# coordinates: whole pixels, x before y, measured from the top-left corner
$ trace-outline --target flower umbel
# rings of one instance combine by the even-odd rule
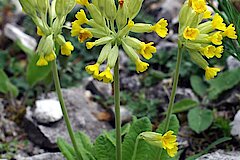
[[[103,46],[100,55],[96,64],[92,65],[86,67],[87,72],[97,79],[106,83],[110,83],[113,82],[113,76],[110,70],[114,67],[119,55],[119,47],[122,46],[125,52],[129,57],[136,65],[136,69],[137,73],[143,72],[147,70],[149,65],[148,63],[141,61],[139,55],[143,56],[146,60],[152,58],[153,54],[157,52],[153,42],[148,43],[142,42],[135,38],[129,36],[129,32],[141,33],[148,32],[155,32],[162,38],[166,37],[168,31],[167,26],[168,25],[167,20],[162,18],[155,24],[134,23],[134,19],[137,15],[141,8],[143,0],[136,1],[118,1],[119,3],[116,7],[115,0],[101,1],[92,1],[92,3],[87,0],[77,0],[77,3],[86,7],[91,16],[91,19],[87,19],[85,12],[81,9],[75,16],[77,20],[75,20],[72,24],[71,36],[75,37],[76,36],[81,43],[91,38],[95,38],[95,42],[87,42],[86,45],[87,49],[91,49],[96,46]],[[103,72],[99,71],[99,66],[107,60],[107,67]]]
[[[204,59],[205,57],[208,59],[216,57],[217,58],[221,58],[224,51],[223,44],[224,37],[233,39],[237,39],[236,31],[232,23],[227,28],[222,17],[216,12],[212,19],[210,19],[212,14],[207,8],[206,0],[187,0],[183,6],[180,12],[179,21],[179,40],[183,47],[187,49],[192,61],[196,63],[200,67],[205,70],[205,76],[207,80],[214,78],[220,70],[219,68],[210,68],[208,62]]]

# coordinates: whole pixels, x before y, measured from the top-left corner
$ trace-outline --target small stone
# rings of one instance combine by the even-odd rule
[[[222,150],[217,150],[216,152],[205,154],[207,155],[204,155],[197,159],[198,160],[239,160],[240,158],[240,152],[232,151],[234,152],[226,152]]]
[[[130,90],[134,92],[138,91],[140,88],[141,84],[139,78],[139,76],[137,75],[133,75],[135,76],[127,77],[122,77],[121,80],[121,87],[124,89]]]
[[[4,28],[4,35],[8,38],[14,41],[15,41],[19,40],[22,44],[23,45],[27,48],[32,49],[30,50],[34,51],[37,45],[37,44],[36,40],[32,37],[28,35],[23,32],[17,27],[11,24],[6,24]]]
[[[45,154],[34,155],[36,156],[28,157],[16,156],[15,159],[20,160],[65,160],[65,159],[61,153],[43,153]]]
[[[227,61],[228,69],[231,70],[235,69],[240,67],[240,61],[233,57],[234,56],[229,56],[227,59]]]
[[[131,121],[132,117],[132,112],[131,112],[124,106],[120,106],[120,114],[122,123],[126,123]],[[115,109],[114,106],[112,107],[111,108],[113,112],[114,113],[115,113]]]
[[[235,136],[239,136],[237,137],[240,138],[240,109],[235,116],[233,122],[231,122],[232,129],[231,130],[231,135]]]
[[[36,103],[36,107],[33,114],[33,118],[34,118],[40,123],[46,124],[55,122],[61,120],[63,116],[61,108],[59,101],[52,99],[45,99],[43,100],[37,100]]]

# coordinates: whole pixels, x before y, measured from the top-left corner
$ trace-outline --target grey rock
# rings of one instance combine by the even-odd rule
[[[33,118],[35,118],[39,123],[43,123],[46,124],[58,121],[61,119],[62,119],[63,116],[60,104],[58,100],[50,99],[44,99],[42,100],[37,100],[36,103],[36,107],[33,114]]]
[[[237,151],[231,152],[226,152],[222,150],[218,150],[215,152],[204,155],[197,159],[198,160],[239,160],[240,158],[240,152],[235,152]]]
[[[93,141],[99,134],[103,132],[103,130],[107,130],[112,129],[109,123],[105,122],[101,122],[97,120],[97,119],[93,114],[93,112],[96,112],[96,105],[94,105],[92,101],[91,104],[85,96],[85,90],[81,88],[63,89],[63,94],[72,126],[75,131],[80,131],[84,132],[90,136]],[[24,127],[28,135],[30,140],[36,144],[44,148],[54,149],[57,148],[56,142],[58,137],[62,137],[70,142],[70,139],[67,130],[66,126],[63,119],[57,122],[53,123],[47,125],[39,124],[32,117],[33,112],[29,109],[27,109],[27,113],[24,120]],[[53,92],[48,94],[46,98],[51,98],[55,99],[57,95]]]
[[[178,88],[176,92],[176,101],[178,101],[182,99],[187,99],[185,98],[191,99],[197,101],[198,101],[198,98],[197,97],[192,90],[193,89],[187,88]]]
[[[15,41],[19,40],[22,44],[23,45],[27,48],[28,48],[34,51],[37,45],[37,44],[36,40],[32,37],[28,35],[23,32],[17,27],[11,24],[6,24],[4,28],[4,35],[8,38],[14,41]]]
[[[28,157],[16,156],[15,158],[18,160],[65,160],[65,159],[62,155],[61,153],[43,153],[45,154],[34,155],[36,156]]]
[[[123,124],[131,121],[132,117],[132,112],[128,110],[125,106],[120,106],[120,111],[121,121]],[[115,108],[113,107],[115,106],[111,107],[113,113],[115,113]]]
[[[233,57],[234,56],[230,56],[227,58],[227,63],[229,71],[230,70],[234,70],[232,69],[239,68],[240,66],[240,61]]]
[[[126,76],[121,78],[120,80],[121,86],[123,89],[127,89],[132,91],[135,92],[139,90],[141,85],[139,78],[139,77],[138,75],[134,75],[130,77]]]
[[[235,116],[233,122],[231,122],[232,129],[231,130],[231,135],[235,136],[239,136],[237,137],[240,138],[240,109]]]

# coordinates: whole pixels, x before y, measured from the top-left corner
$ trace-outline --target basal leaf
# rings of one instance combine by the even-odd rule
[[[204,83],[202,78],[198,76],[195,75],[190,77],[191,86],[195,93],[196,93],[200,96],[202,97],[206,95],[207,89],[207,87],[205,83]]]
[[[65,141],[64,139],[60,138],[57,139],[57,144],[61,152],[67,160],[75,160],[75,152],[72,146]]]
[[[174,133],[175,134],[177,135],[179,130],[180,126],[177,116],[174,114],[172,114],[170,118],[170,122],[168,131],[169,130],[172,130]],[[157,132],[163,134],[164,130],[164,127],[166,123],[166,119],[164,119],[163,122],[161,122],[156,131]]]

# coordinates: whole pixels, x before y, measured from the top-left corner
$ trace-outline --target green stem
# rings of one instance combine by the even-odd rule
[[[179,40],[178,45],[178,51],[176,67],[174,77],[173,86],[172,88],[170,100],[168,106],[166,118],[166,122],[164,127],[164,131],[163,134],[167,132],[169,127],[170,121],[171,116],[173,108],[175,97],[178,83],[179,75],[180,68],[182,56],[182,45]],[[158,153],[157,159],[160,160],[161,155],[162,151],[161,149]]]
[[[136,159],[137,149],[139,141],[139,136],[138,136],[135,143],[133,156],[132,159],[133,160],[135,160]]]
[[[120,92],[119,75],[119,57],[115,65],[114,70],[114,96],[115,112],[115,118],[116,134],[116,160],[122,160],[122,156],[121,139],[121,125],[120,108]]]
[[[81,155],[77,148],[77,145],[76,140],[74,135],[73,130],[71,126],[70,121],[69,119],[67,110],[65,104],[62,93],[59,79],[57,67],[56,60],[54,60],[54,62],[52,64],[52,68],[53,76],[55,87],[60,103],[64,118],[68,131],[70,137],[76,154],[77,154],[77,159],[79,160],[83,160]]]

